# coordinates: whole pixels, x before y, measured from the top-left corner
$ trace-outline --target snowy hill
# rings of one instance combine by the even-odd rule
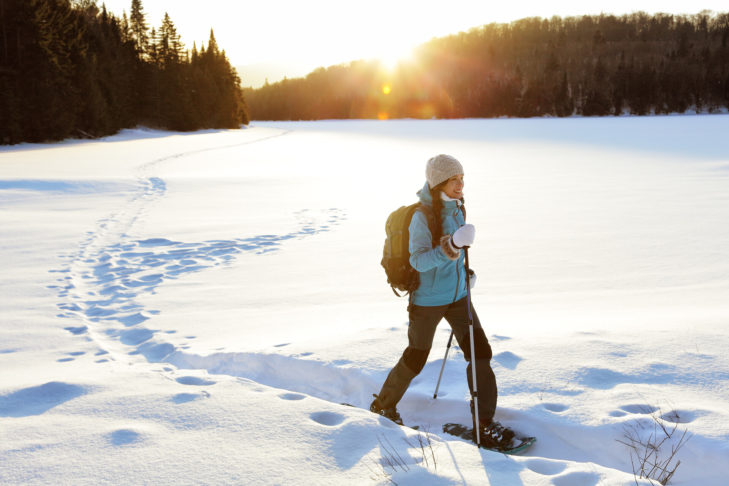
[[[729,224],[729,115],[637,118],[256,123],[246,130],[175,133],[133,129],[103,140],[0,148],[0,254],[4,266],[0,282],[0,484],[458,484],[587,486],[636,484],[628,442],[667,430],[690,437],[675,457],[681,462],[670,484],[719,486],[729,477]],[[465,165],[467,217],[478,229],[470,260],[479,277],[472,297],[494,351],[493,364],[500,392],[497,420],[540,439],[526,454],[511,457],[485,451],[439,431],[442,423],[470,421],[462,352],[452,349],[437,399],[432,399],[450,329],[442,322],[427,364],[398,407],[406,423],[421,425],[421,432],[401,427],[364,410],[407,344],[406,302],[393,297],[379,265],[386,217],[395,207],[412,202],[424,181],[425,160],[438,153],[451,153]]]

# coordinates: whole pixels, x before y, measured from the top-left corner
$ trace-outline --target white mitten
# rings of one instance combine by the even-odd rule
[[[454,246],[459,249],[468,246],[470,247],[473,243],[475,236],[475,227],[471,224],[465,224],[455,231],[452,237],[452,242]]]
[[[470,284],[469,288],[472,290],[475,286],[476,280],[477,278],[475,273],[473,270],[469,270],[469,284]]]

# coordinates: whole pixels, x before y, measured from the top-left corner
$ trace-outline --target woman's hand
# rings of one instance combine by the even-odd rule
[[[453,246],[459,249],[466,247],[470,247],[473,243],[475,236],[475,229],[474,225],[470,224],[465,224],[455,231],[452,236],[452,240]]]
[[[477,277],[476,276],[475,272],[471,269],[468,270],[469,274],[469,289],[471,289],[472,290],[475,286]]]

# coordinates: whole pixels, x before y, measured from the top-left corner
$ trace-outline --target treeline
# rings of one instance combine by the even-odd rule
[[[402,63],[390,74],[375,62],[361,61],[314,71],[305,78],[285,80],[245,92],[252,119],[263,120],[349,118],[427,118],[567,116],[576,115],[597,116],[626,114],[682,113],[690,109],[711,113],[729,107],[729,14],[704,11],[693,16],[637,13],[620,16],[605,15],[547,19],[529,18],[506,24],[490,24],[456,35],[435,39],[419,47],[412,62]]]
[[[125,12],[121,20],[98,6],[95,0],[0,0],[0,143],[38,142],[75,137],[97,137],[115,133],[120,129],[140,125],[177,130],[193,130],[203,128],[237,128],[248,123],[248,115],[238,75],[216,43],[212,29],[206,46],[186,50],[170,17],[166,15],[160,26],[150,30],[140,0],[132,0],[129,18]]]

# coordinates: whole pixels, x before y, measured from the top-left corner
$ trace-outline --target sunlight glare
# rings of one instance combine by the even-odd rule
[[[399,43],[401,47],[397,48],[395,43],[391,43],[389,46],[376,57],[382,65],[387,71],[392,73],[400,64],[411,61],[414,58],[415,44],[410,40],[401,39]]]

